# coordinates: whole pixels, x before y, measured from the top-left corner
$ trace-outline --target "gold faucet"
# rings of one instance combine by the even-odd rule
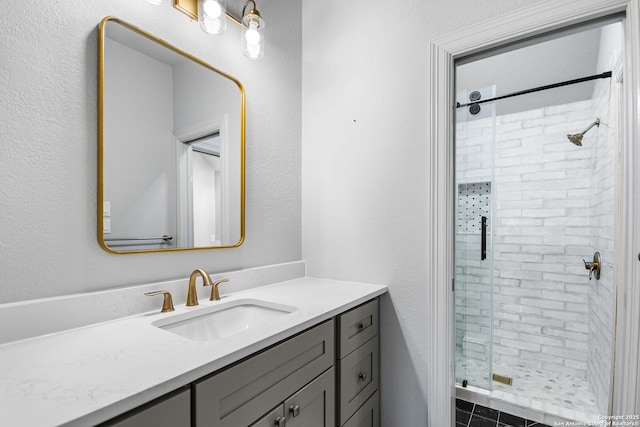
[[[186,306],[193,306],[198,305],[198,299],[196,289],[196,279],[198,274],[200,274],[203,280],[203,286],[211,286],[212,284],[210,277],[207,272],[202,269],[196,269],[191,273],[189,281],[187,299]]]
[[[162,312],[170,312],[174,311],[173,303],[171,295],[169,291],[163,290],[158,291],[148,292],[144,294],[148,296],[162,295],[164,296],[163,305],[161,311]]]
[[[228,278],[224,278],[216,281],[212,284],[211,283],[207,284],[204,284],[204,286],[212,286],[211,296],[210,297],[210,301],[216,301],[220,300],[220,294],[219,296],[218,286],[222,283],[227,282],[230,280]]]

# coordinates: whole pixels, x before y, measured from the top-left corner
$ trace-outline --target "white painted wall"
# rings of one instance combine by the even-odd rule
[[[173,9],[170,1],[158,7],[141,0],[40,2],[30,0],[13,4],[0,18],[0,224],[0,303],[103,289],[186,277],[197,266],[213,272],[299,260],[301,256],[301,111],[301,4],[292,0],[265,3],[260,10],[267,23],[268,50],[263,60],[254,63],[242,56],[239,44],[239,27],[229,24],[228,34],[217,38],[204,34],[197,24]],[[145,29],[234,75],[244,83],[247,95],[247,237],[240,249],[133,255],[113,255],[104,251],[97,243],[97,66],[98,24],[106,15],[114,15]]]
[[[391,3],[379,0],[327,1],[322,2],[307,0],[303,2],[303,258],[308,261],[309,275],[386,283],[391,291],[381,304],[381,367],[382,426],[427,426],[426,386],[435,374],[427,372],[426,363],[435,353],[433,337],[427,336],[428,301],[427,254],[426,228],[429,220],[427,185],[429,170],[429,92],[429,39],[528,4],[534,4],[534,0],[463,1],[407,0]]]

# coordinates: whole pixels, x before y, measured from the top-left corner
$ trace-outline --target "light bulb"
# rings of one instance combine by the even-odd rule
[[[201,27],[204,32],[212,34],[217,34],[221,33],[222,26],[219,18],[215,18],[205,17],[202,22]]]
[[[204,14],[209,17],[213,18],[217,18],[221,16],[222,12],[222,8],[220,4],[216,1],[214,0],[208,0],[203,3],[203,6]]]
[[[247,43],[246,48],[246,54],[249,58],[254,59],[258,58],[260,54],[261,49],[259,44]]]
[[[247,42],[247,44],[259,44],[260,40],[260,34],[256,28],[258,28],[254,25],[252,25],[246,32],[245,34],[245,38]]]

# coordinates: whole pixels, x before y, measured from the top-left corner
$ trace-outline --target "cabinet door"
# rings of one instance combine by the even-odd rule
[[[339,395],[340,411],[340,423],[341,425],[354,414],[357,409],[368,400],[371,395],[378,389],[378,337],[375,337],[338,362],[340,383]]]
[[[379,396],[377,391],[369,399],[342,427],[379,427]]]
[[[286,427],[332,427],[335,422],[335,376],[334,369],[331,368],[284,402],[287,413],[287,420]]]
[[[334,324],[331,320],[266,350],[238,364],[195,383],[194,387],[195,419],[197,426],[218,427],[244,427],[249,425],[307,384],[334,364]]]
[[[284,410],[284,406],[285,405],[281,404],[275,408],[275,409],[252,425],[249,427],[286,427],[286,419]]]
[[[191,422],[190,389],[182,391],[165,398],[161,398],[153,402],[149,405],[145,405],[128,413],[116,418],[101,425],[103,427],[144,427],[148,426],[161,427],[191,427]]]

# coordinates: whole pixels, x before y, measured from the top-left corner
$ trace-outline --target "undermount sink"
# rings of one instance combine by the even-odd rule
[[[263,326],[295,311],[295,307],[265,301],[249,299],[243,299],[204,308],[197,308],[192,312],[179,314],[168,318],[155,321],[152,325],[167,331],[195,341],[211,341],[228,337],[254,328]]]

